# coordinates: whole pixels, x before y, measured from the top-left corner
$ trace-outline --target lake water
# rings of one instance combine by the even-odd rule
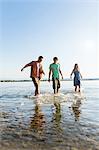
[[[61,81],[61,87],[59,95],[54,95],[53,92],[51,83],[45,82],[41,82],[41,95],[37,97],[33,96],[34,92],[33,82],[13,82],[5,83],[7,82],[0,83],[0,150],[59,150],[99,150],[99,81],[82,81],[82,93],[75,93],[74,90],[72,81]]]

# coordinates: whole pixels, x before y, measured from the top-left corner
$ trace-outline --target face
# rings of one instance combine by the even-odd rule
[[[41,63],[43,60],[43,58],[38,59],[39,62]]]
[[[59,61],[56,59],[54,59],[54,63],[57,63]]]
[[[76,68],[78,68],[78,65],[76,65]]]

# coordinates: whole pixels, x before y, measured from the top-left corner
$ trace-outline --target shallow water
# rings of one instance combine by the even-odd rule
[[[81,94],[74,93],[71,81],[65,81],[61,83],[61,87],[59,95],[53,95],[53,91],[52,88],[51,83],[45,82],[41,82],[41,95],[38,97],[33,96],[34,91],[33,82],[22,82],[0,83],[0,150],[24,150],[22,149],[31,150],[72,150],[99,150],[99,81],[82,81],[82,90]]]

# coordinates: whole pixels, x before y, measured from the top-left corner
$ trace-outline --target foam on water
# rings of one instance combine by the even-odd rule
[[[24,97],[35,101],[41,104],[53,104],[55,102],[63,103],[64,102],[70,102],[71,101],[72,102],[80,100],[84,100],[85,98],[84,93],[77,93],[72,92],[68,93],[64,93],[66,94],[62,93],[55,94],[49,93],[44,93],[37,96],[31,96],[33,95],[25,96]]]

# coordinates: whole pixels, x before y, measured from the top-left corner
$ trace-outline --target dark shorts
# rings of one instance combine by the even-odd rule
[[[32,80],[36,88],[37,87],[39,86],[39,80],[40,82],[39,78],[32,77]]]
[[[57,89],[60,88],[60,81],[61,80],[52,78],[53,88],[53,89]]]

